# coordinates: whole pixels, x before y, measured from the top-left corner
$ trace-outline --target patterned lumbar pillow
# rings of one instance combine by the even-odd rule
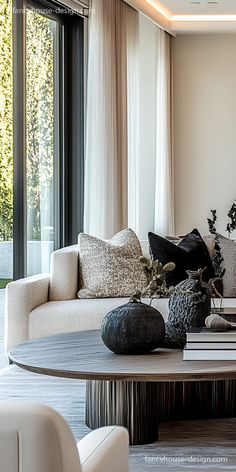
[[[147,285],[147,280],[142,268],[142,265],[139,259],[142,254],[141,246],[138,238],[134,232],[130,229],[125,229],[114,236],[111,240],[107,241],[101,240],[87,234],[81,233],[78,240],[79,248],[80,274],[80,288],[78,294],[78,298],[91,298],[126,297],[130,296]]]
[[[223,293],[224,297],[236,297],[236,242],[225,237],[220,234],[217,234],[222,256],[223,257],[222,268],[225,269],[225,273],[223,277]]]

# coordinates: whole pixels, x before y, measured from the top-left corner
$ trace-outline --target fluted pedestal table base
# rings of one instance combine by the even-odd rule
[[[158,400],[159,384],[155,382],[142,382],[106,381],[90,380],[86,382],[86,425],[92,429],[104,426],[113,425],[119,425],[127,427],[130,437],[130,444],[134,445],[152,443],[158,439],[159,426],[158,411]]]

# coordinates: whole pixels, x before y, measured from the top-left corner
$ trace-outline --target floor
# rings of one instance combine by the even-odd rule
[[[236,471],[236,419],[219,419],[221,420],[182,421],[165,423],[161,424],[159,442],[143,446],[134,446],[130,448],[130,465],[129,472],[200,472]],[[65,417],[78,441],[82,437],[90,431],[84,422],[85,410],[85,381],[62,379],[30,373],[15,366],[9,366],[0,375],[0,400],[11,400],[34,401],[46,404],[52,407]]]
[[[236,419],[219,419],[221,420],[179,421],[161,424],[159,442],[143,446],[130,447],[130,463],[129,472],[199,472],[236,471]],[[33,401],[47,404],[59,411],[69,423],[77,441],[90,431],[84,422],[85,410],[85,383],[82,381],[56,378],[30,373],[14,366],[8,366],[7,360],[3,350],[4,320],[4,310],[5,290],[0,290],[0,400],[21,400],[26,402]]]

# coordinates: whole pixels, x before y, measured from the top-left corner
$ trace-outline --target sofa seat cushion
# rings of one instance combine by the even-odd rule
[[[41,337],[62,333],[85,330],[99,329],[104,316],[110,311],[118,306],[128,302],[128,298],[105,298],[101,299],[80,299],[61,301],[52,301],[43,304],[31,311],[29,321],[29,339],[35,339]],[[168,316],[168,299],[161,299],[159,300],[154,300],[152,306],[160,311],[166,320]],[[147,298],[146,303],[150,302]]]

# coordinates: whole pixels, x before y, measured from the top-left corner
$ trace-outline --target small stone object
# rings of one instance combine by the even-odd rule
[[[219,331],[224,330],[228,330],[232,329],[236,327],[236,323],[231,323],[226,320],[220,316],[216,314],[212,314],[208,316],[205,321],[205,324],[208,329],[219,330]]]
[[[117,354],[144,354],[152,351],[161,346],[165,337],[165,325],[164,320],[160,312],[149,305],[141,303],[134,298],[131,298],[130,302],[116,308],[110,312],[104,317],[101,328],[101,336],[104,343],[111,351]]]

